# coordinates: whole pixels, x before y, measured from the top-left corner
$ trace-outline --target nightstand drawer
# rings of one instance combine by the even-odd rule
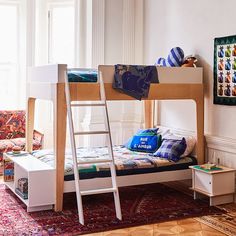
[[[210,175],[207,173],[196,171],[194,177],[195,178],[194,181],[195,185],[194,188],[197,189],[198,189],[209,194],[212,194],[212,175]]]

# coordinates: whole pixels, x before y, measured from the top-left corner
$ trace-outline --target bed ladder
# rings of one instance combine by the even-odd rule
[[[100,96],[101,100],[95,102],[85,103],[81,103],[73,104],[71,103],[69,83],[68,76],[65,72],[65,90],[66,98],[67,110],[69,125],[70,138],[74,169],[75,185],[77,202],[79,221],[84,226],[84,218],[82,200],[82,195],[88,195],[113,192],[114,198],[116,214],[116,217],[120,220],[122,220],[121,208],[116,176],[116,171],[112,146],[112,142],[111,135],[108,113],[106,98],[105,93],[104,83],[101,75],[99,79],[100,87]],[[103,134],[107,135],[108,146],[108,150],[109,158],[101,160],[96,160],[92,161],[91,158],[89,161],[83,162],[78,163],[77,158],[76,144],[75,140],[75,136],[82,135],[99,135]],[[82,191],[80,189],[80,183],[78,166],[89,164],[97,164],[100,163],[109,163],[111,175],[111,179],[112,187],[108,188],[90,190]],[[105,130],[97,131],[92,131],[74,132],[74,126],[72,114],[72,107],[85,107],[87,106],[99,106],[104,108],[104,115],[105,119],[104,122],[105,126]]]

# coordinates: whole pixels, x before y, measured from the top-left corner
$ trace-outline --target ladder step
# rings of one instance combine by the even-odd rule
[[[102,163],[110,163],[113,161],[110,159],[105,159],[107,160],[103,159],[104,160],[100,159],[102,160],[93,160],[81,162],[78,162],[78,165],[95,164]]]
[[[97,194],[106,193],[115,192],[118,190],[115,188],[107,188],[106,189],[102,189],[88,190],[79,192],[82,194],[80,195],[88,195]]]
[[[95,102],[91,103],[83,103],[71,104],[72,107],[79,107],[94,106],[105,106],[105,102]]]
[[[93,135],[100,134],[109,134],[109,131],[85,131],[83,132],[74,132],[74,135],[90,135],[95,134]]]

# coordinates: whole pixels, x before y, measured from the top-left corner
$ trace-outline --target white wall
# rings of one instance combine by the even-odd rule
[[[178,46],[182,47],[186,55],[195,54],[199,60],[199,66],[204,67],[205,101],[205,130],[207,147],[206,151],[208,160],[216,162],[218,158],[221,164],[236,168],[236,151],[235,147],[236,139],[236,128],[235,121],[236,107],[233,107],[213,104],[213,64],[214,38],[236,34],[235,31],[234,9],[236,8],[236,1],[232,0],[220,1],[222,0],[200,0],[196,1],[182,0],[145,0],[144,23],[144,62],[148,64],[153,64],[157,58],[161,56],[166,57],[169,51],[173,47]],[[195,114],[194,110],[195,106],[193,102],[167,101],[162,101],[160,105],[161,114],[159,118],[161,125],[169,126],[175,128],[190,131],[195,131]]]
[[[236,1],[232,0],[223,1],[219,0],[200,0],[196,1],[182,0],[145,0],[145,48],[144,50],[146,63],[153,63],[157,57],[162,56],[166,57],[170,49],[175,46],[180,46],[184,51],[186,55],[195,54],[199,59],[199,65],[204,66],[205,100],[205,132],[214,135],[223,137],[236,138],[236,133],[235,118],[236,107],[232,107],[219,105],[213,105],[213,62],[214,38],[223,36],[234,35],[235,31],[234,9],[236,8]],[[193,103],[189,102],[179,103],[181,102],[162,102],[161,107],[163,112],[160,118],[162,124],[189,130],[195,129],[194,119],[195,119]],[[180,114],[176,115],[179,110]]]

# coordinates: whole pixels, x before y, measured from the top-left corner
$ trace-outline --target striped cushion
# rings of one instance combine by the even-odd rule
[[[166,67],[166,60],[163,58],[158,58],[157,62],[154,64],[158,66],[162,66]]]
[[[156,65],[167,67],[178,67],[182,65],[184,60],[184,54],[183,50],[179,47],[176,47],[171,49],[169,54],[167,58],[168,59],[160,58],[158,59],[156,63]]]
[[[181,66],[184,59],[184,54],[183,50],[179,47],[174,47],[176,48],[172,48],[168,56],[167,60],[167,64],[170,64],[168,65],[173,67],[176,66]]]

